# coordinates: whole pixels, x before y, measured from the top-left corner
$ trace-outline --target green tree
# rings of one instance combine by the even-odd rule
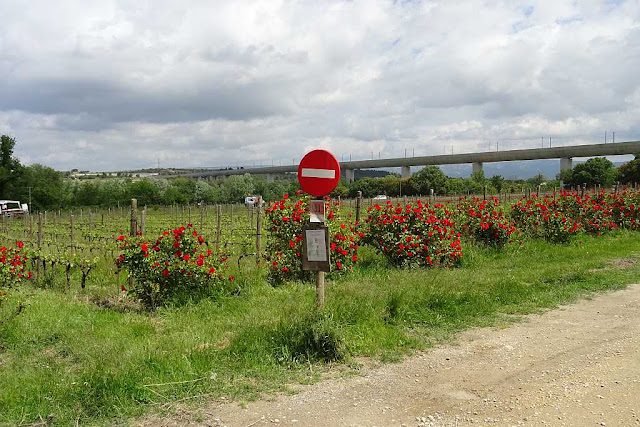
[[[371,178],[379,181],[382,187],[381,191],[375,195],[381,194],[385,194],[391,197],[395,197],[399,195],[402,190],[402,194],[407,195],[410,190],[405,184],[409,180],[403,179],[396,175],[391,174],[381,178]]]
[[[2,135],[0,138],[0,198],[10,198],[17,179],[22,171],[22,167],[18,159],[13,157],[13,153],[16,142],[15,139],[7,135]]]
[[[470,180],[474,181],[476,183],[480,186],[480,188],[485,185],[486,181],[486,178],[483,170],[480,170],[473,172],[470,178]]]
[[[142,180],[130,183],[127,190],[127,199],[136,198],[139,206],[160,204],[162,200],[159,188],[154,181],[147,179],[142,179]]]
[[[343,198],[347,196],[348,196],[349,190],[348,186],[346,185],[346,181],[342,180],[341,179],[339,183],[336,187],[330,194],[331,198],[337,199],[338,197]]]
[[[560,171],[560,173],[556,175],[557,180],[562,182],[564,188],[570,187],[572,182],[573,182],[573,170],[571,169],[565,169],[567,170]]]
[[[505,186],[505,178],[500,175],[496,175],[492,177],[489,179],[491,185],[495,188],[497,192],[502,192],[502,191]]]
[[[67,190],[67,186],[62,178],[62,174],[49,167],[38,164],[34,164],[24,168],[16,182],[13,197],[24,203],[29,201],[29,195],[31,195],[31,210],[42,210],[60,208],[63,204]]]
[[[626,184],[631,183],[635,183],[640,182],[640,153],[635,153],[635,159],[622,165],[618,168],[619,177],[621,182]]]
[[[441,194],[445,191],[445,187],[448,179],[438,166],[431,165],[423,168],[418,172],[412,175],[410,179],[417,194],[428,195],[430,194],[430,190],[433,189],[436,194]]]
[[[597,185],[610,186],[617,180],[617,171],[611,161],[603,157],[596,157],[588,160],[585,163],[576,165],[573,169],[570,183],[568,184],[576,186],[584,184],[591,186]]]
[[[449,178],[445,185],[445,191],[447,195],[462,195],[466,194],[467,186],[464,179],[460,178]]]
[[[231,176],[221,181],[220,188],[221,202],[226,203],[240,203],[244,202],[244,198],[255,193],[255,185],[254,178],[249,174],[242,175],[237,175]]]
[[[352,183],[349,188],[349,197],[356,197],[358,191],[362,191],[363,197],[374,197],[380,194],[384,194],[384,188],[380,179],[365,177],[367,178],[360,179]]]
[[[537,186],[542,184],[547,181],[547,179],[543,174],[539,173],[538,174],[531,178],[527,179],[527,183],[532,187],[536,188]]]

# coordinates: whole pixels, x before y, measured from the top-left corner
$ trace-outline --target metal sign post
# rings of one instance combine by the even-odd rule
[[[311,222],[303,228],[302,270],[316,271],[316,303],[319,310],[324,310],[324,278],[325,272],[330,272],[330,242],[329,229],[324,223],[324,214],[321,222]]]
[[[314,150],[303,157],[298,168],[298,179],[303,190],[317,198],[309,202],[310,216],[310,223],[303,229],[303,245],[302,256],[303,270],[316,271],[316,303],[319,310],[324,310],[324,273],[330,271],[330,237],[328,228],[325,224],[325,203],[322,198],[334,190],[340,180],[340,167],[338,161],[332,153],[324,150]]]

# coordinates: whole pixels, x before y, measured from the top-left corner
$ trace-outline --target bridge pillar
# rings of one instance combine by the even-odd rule
[[[481,172],[483,172],[483,163],[481,162],[474,162],[472,165],[472,173]]]
[[[273,183],[275,180],[275,175],[270,173],[266,175],[266,182],[269,183]]]
[[[353,183],[355,180],[355,170],[353,169],[345,169],[344,172],[344,177],[348,184]]]
[[[571,170],[572,168],[572,158],[570,157],[566,157],[568,158],[561,158],[560,161],[560,171]]]
[[[401,177],[404,178],[410,178],[411,175],[410,166],[402,166],[401,169]]]

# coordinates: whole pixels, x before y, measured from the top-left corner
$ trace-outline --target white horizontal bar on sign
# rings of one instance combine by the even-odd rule
[[[317,178],[321,178],[334,179],[336,170],[330,169],[322,169],[306,168],[302,168],[302,177]]]

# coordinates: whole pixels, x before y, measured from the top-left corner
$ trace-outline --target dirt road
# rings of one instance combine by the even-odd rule
[[[311,386],[303,387],[298,395],[277,397],[272,401],[251,402],[244,410],[237,404],[213,404],[199,412],[198,418],[184,412],[171,419],[147,419],[144,423],[150,425],[276,426],[457,426],[480,425],[517,426],[640,426],[640,285],[634,285],[625,290],[606,294],[543,314],[528,316],[525,321],[503,329],[476,329],[459,334],[456,345],[445,345],[410,358],[400,363],[366,370],[360,377],[330,380]]]

